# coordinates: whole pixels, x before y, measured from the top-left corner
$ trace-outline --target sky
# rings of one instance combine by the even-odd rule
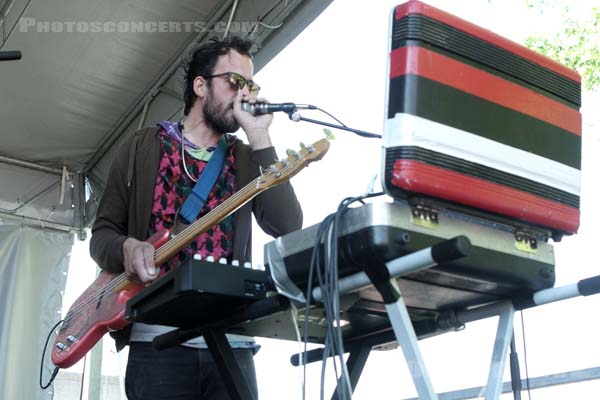
[[[402,1],[384,1],[336,0],[286,48],[254,77],[263,89],[261,94],[273,102],[311,103],[327,111],[351,127],[378,133],[383,131],[389,18],[392,8]],[[528,369],[530,377],[600,366],[600,347],[596,344],[600,333],[600,323],[597,318],[600,296],[569,300],[524,311]],[[371,178],[381,170],[381,144],[378,140],[362,138],[344,131],[334,131],[336,138],[324,159],[311,165],[291,180],[305,213],[304,228],[318,223],[335,209],[343,198],[364,193]],[[584,120],[582,182],[582,222],[579,234],[565,239],[555,245],[557,286],[566,285],[597,274],[597,261],[591,255],[595,245],[594,226],[600,218],[593,206],[600,201],[600,193],[593,173],[600,170],[600,137],[597,132],[598,116],[593,111],[599,103],[597,94],[584,94],[582,111]],[[441,392],[485,385],[494,341],[497,318],[467,324],[466,330],[446,334],[419,342],[435,391]],[[436,0],[428,3],[472,22],[519,43],[535,32],[549,32],[560,27],[561,19],[548,12],[542,18],[528,11],[522,0]],[[261,399],[300,399],[300,369],[289,365],[289,356],[298,351],[298,343],[258,338],[263,349],[255,356]],[[371,354],[354,395],[355,399],[389,398],[402,399],[417,396],[400,349]],[[283,113],[276,117],[271,129],[272,139],[281,156],[287,148],[297,149],[300,142],[311,143],[323,138],[322,127],[304,122],[291,122]],[[600,392],[600,381],[582,383],[533,391],[533,399],[592,399]],[[120,368],[124,371],[126,352],[116,356],[110,348],[102,372],[113,375]],[[320,365],[312,365],[308,380],[308,398],[318,398]],[[253,259],[258,263],[262,258],[262,247],[272,239],[255,229]],[[517,312],[515,326],[522,377],[525,373],[521,319]],[[81,244],[74,249],[73,260],[83,260],[88,250]],[[329,121],[324,114],[306,111],[302,116]],[[504,381],[510,380],[507,367]],[[105,341],[106,348],[112,341]]]

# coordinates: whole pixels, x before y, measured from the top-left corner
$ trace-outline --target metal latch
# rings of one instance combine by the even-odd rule
[[[515,235],[515,247],[519,250],[530,253],[537,253],[538,249],[538,239],[531,234],[523,231],[516,231],[514,237]]]
[[[412,220],[413,224],[423,227],[431,229],[436,229],[439,223],[438,212],[432,208],[427,206],[421,205],[417,205],[412,207],[411,211],[412,215]]]

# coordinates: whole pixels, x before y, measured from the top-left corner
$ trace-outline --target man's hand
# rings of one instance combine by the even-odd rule
[[[127,275],[142,283],[147,283],[156,279],[159,272],[154,263],[154,257],[155,249],[150,243],[139,241],[133,238],[127,238],[123,243],[122,248],[125,271]]]
[[[258,150],[272,146],[272,145],[268,129],[272,122],[273,118],[273,114],[266,114],[254,116],[251,114],[241,109],[241,101],[247,101],[252,104],[266,102],[266,99],[261,98],[257,99],[253,98],[245,98],[241,90],[239,90],[233,105],[233,116],[247,135],[250,147],[254,150]]]

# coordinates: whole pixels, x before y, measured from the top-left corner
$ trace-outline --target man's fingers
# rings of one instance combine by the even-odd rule
[[[243,95],[240,90],[236,95],[236,97],[233,103],[233,106],[234,110],[241,111],[241,102],[244,101]]]
[[[154,249],[151,245],[143,246],[143,256],[144,264],[146,272],[150,277],[154,278],[158,274],[158,270],[155,265],[154,260]]]
[[[127,274],[133,278],[138,280],[143,283],[149,282],[155,279],[158,275],[158,271],[154,263],[154,247],[148,243],[138,241],[128,248],[126,254],[125,266]]]
[[[269,103],[269,102],[266,98],[260,97],[262,98],[255,98],[254,101],[256,103]]]
[[[146,283],[149,279],[148,275],[146,272],[144,257],[143,251],[140,247],[136,247],[133,252],[132,262],[133,272],[134,277],[137,277],[141,282]]]

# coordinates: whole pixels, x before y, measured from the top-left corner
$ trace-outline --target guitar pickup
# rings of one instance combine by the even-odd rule
[[[56,348],[60,350],[64,350],[63,351],[68,349],[68,346],[64,344],[61,342],[60,342],[56,344]]]
[[[75,343],[79,341],[80,340],[76,338],[76,337],[72,335],[68,335],[66,339],[71,343]]]

